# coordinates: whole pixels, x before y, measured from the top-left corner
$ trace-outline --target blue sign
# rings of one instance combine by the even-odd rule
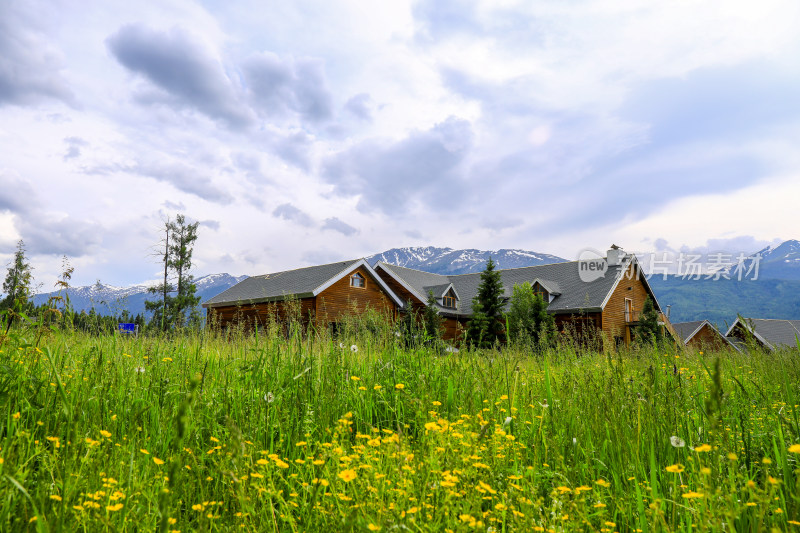
[[[132,333],[130,334],[136,333],[136,324],[132,323],[120,323],[119,322],[118,327],[119,332],[124,333]]]

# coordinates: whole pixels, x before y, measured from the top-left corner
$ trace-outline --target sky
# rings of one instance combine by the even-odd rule
[[[228,1],[0,0],[0,266],[9,263],[19,238],[23,240],[39,287],[50,291],[66,257],[74,269],[72,283],[125,286],[159,277],[158,247],[165,221],[181,213],[200,223],[194,256],[194,275],[223,272],[252,275],[365,256],[399,246],[532,250],[575,260],[585,247],[605,250],[612,242],[632,251],[690,250],[750,252],[800,235],[800,4],[795,0],[653,2],[649,0],[492,1],[422,0],[408,2]]]

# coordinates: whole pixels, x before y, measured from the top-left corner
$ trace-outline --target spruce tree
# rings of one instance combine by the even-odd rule
[[[196,289],[193,276],[189,273],[192,266],[193,247],[197,237],[197,229],[200,223],[188,223],[184,215],[178,215],[174,222],[167,219],[164,223],[164,238],[161,242],[158,254],[164,267],[164,275],[163,282],[149,288],[148,292],[161,295],[160,300],[149,300],[145,302],[145,309],[153,313],[151,323],[166,331],[171,327],[184,327],[201,298],[195,295]]]
[[[656,311],[652,300],[648,295],[645,300],[643,306],[639,319],[637,331],[643,343],[656,344],[660,341],[660,336],[657,311]]]
[[[199,303],[201,298],[195,295],[196,288],[193,276],[189,272],[192,266],[193,247],[197,237],[198,222],[188,223],[183,215],[178,215],[175,222],[171,225],[172,235],[172,243],[170,247],[170,254],[169,265],[175,273],[177,293],[173,300],[173,315],[176,327],[184,327],[189,316]]]
[[[28,305],[32,283],[32,269],[25,256],[25,246],[23,240],[19,240],[14,257],[9,266],[5,280],[3,284],[3,291],[6,296],[0,303],[0,310],[8,309],[19,312],[24,310]]]
[[[436,300],[432,291],[428,291],[428,295],[427,304],[423,316],[425,332],[429,339],[436,341],[441,340],[441,335],[442,319],[438,312],[436,304]]]
[[[481,281],[479,285],[477,294],[472,303],[472,310],[473,314],[467,329],[467,338],[472,345],[483,347],[492,346],[498,341],[502,341],[504,336],[504,327],[501,321],[503,317],[503,283],[499,272],[495,270],[495,264],[490,256],[484,271],[480,275]]]

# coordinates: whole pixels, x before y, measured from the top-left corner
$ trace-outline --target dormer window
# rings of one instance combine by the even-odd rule
[[[456,299],[452,296],[448,294],[449,295],[445,295],[442,299],[442,306],[446,308],[456,308]]]
[[[534,295],[542,298],[545,303],[549,303],[549,293],[538,283],[536,283],[533,288]]]
[[[354,273],[350,278],[350,287],[363,288],[365,287],[365,279],[362,275],[358,273]]]

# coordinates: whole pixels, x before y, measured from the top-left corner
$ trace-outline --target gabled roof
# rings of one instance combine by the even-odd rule
[[[424,292],[427,296],[428,291],[431,291],[436,298],[443,298],[451,288],[455,294],[458,300],[459,296],[452,283],[446,283],[433,286],[429,286],[423,287]]]
[[[684,345],[687,345],[692,338],[699,333],[703,326],[707,325],[723,339],[730,344],[735,347],[731,341],[726,337],[712,324],[707,320],[702,320],[698,321],[694,321],[677,323],[672,323],[672,326],[677,334],[679,335]]]
[[[404,303],[390,290],[364,259],[351,260],[250,277],[217,295],[202,304],[204,308],[256,303],[279,300],[289,297],[304,298],[316,296],[329,287],[357,268],[364,267],[398,306],[402,307]]]
[[[546,291],[551,295],[556,296],[561,294],[558,284],[554,282],[537,278],[530,282],[530,285],[533,286],[537,283]]]
[[[560,293],[548,304],[548,311],[555,313],[586,312],[602,311],[610,296],[631,264],[639,268],[635,256],[630,255],[620,265],[609,267],[605,275],[587,283],[581,279],[579,271],[579,261],[566,262],[511,269],[498,269],[504,286],[504,297],[511,297],[514,285],[536,281],[553,294]],[[384,271],[419,299],[420,303],[425,303],[427,292],[424,288],[451,283],[459,296],[456,309],[439,308],[445,314],[470,315],[472,299],[476,296],[480,282],[480,273],[445,276],[378,262],[375,269]],[[645,277],[641,276],[642,281],[653,299],[656,310],[660,311],[660,307]]]
[[[699,332],[702,326],[709,321],[706,320],[702,320],[698,321],[694,321],[677,323],[671,323],[674,329],[684,344],[687,344],[692,337]]]
[[[774,319],[755,319],[749,318],[742,320],[738,318],[725,334],[730,337],[737,325],[743,327],[770,350],[774,350],[778,348],[793,347],[797,347],[797,338],[800,337],[800,320]]]

